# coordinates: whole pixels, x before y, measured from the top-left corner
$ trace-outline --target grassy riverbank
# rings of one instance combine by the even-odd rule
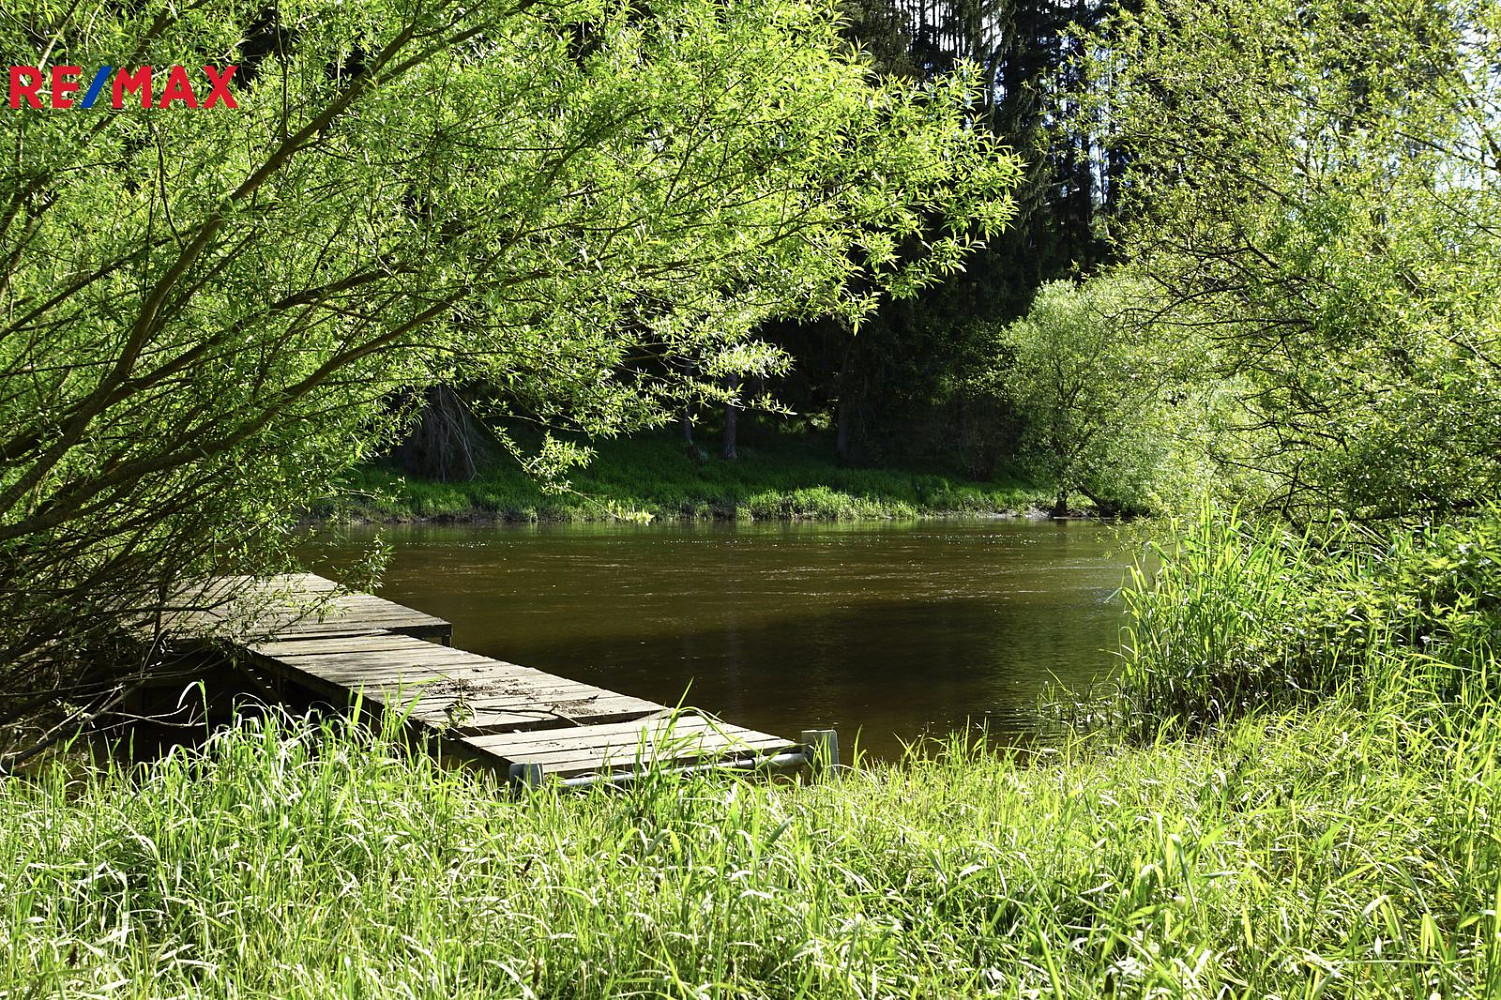
[[[1076,747],[1041,765],[975,752],[858,773],[815,787],[674,779],[653,780],[624,794],[538,794],[514,801],[486,781],[438,770],[425,758],[330,729],[243,731],[216,740],[202,757],[178,757],[136,773],[9,783],[0,804],[0,996],[712,997],[1477,996],[1501,984],[1494,726],[1458,742],[1421,721],[1330,706],[1300,715],[1266,716],[1203,738],[1134,750]]]
[[[602,442],[591,465],[572,474],[568,492],[548,493],[515,463],[500,462],[470,482],[440,483],[402,474],[387,465],[367,465],[349,479],[346,491],[315,508],[315,515],[379,520],[425,518],[490,518],[506,520],[597,520],[623,516],[664,518],[729,519],[912,517],[925,515],[1020,513],[1048,501],[1048,490],[1018,474],[1003,472],[987,483],[971,483],[958,474],[926,468],[869,469],[842,466],[831,460],[832,445],[821,438],[784,437],[762,446],[743,445],[738,461],[692,455],[676,436],[650,435]]]
[[[1114,729],[1032,760],[966,747],[809,786],[656,776],[623,793],[508,795],[484,777],[441,771],[426,757],[342,724],[246,728],[134,772],[49,770],[0,788],[0,995],[578,997],[1173,997],[1494,996],[1501,987],[1501,737],[1496,651],[1501,629],[1501,527],[1494,521],[1381,538],[1336,528],[1315,538],[1219,520],[1189,531],[1128,600],[1132,639]]]

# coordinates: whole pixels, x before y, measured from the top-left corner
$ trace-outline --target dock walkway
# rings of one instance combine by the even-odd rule
[[[337,703],[361,698],[364,705],[395,714],[440,736],[447,753],[498,768],[513,781],[534,784],[553,778],[569,784],[630,780],[645,764],[679,769],[789,767],[813,762],[815,752],[838,755],[831,731],[806,731],[801,743],[726,723],[698,711],[674,711],[667,706],[452,647],[451,623],[366,593],[342,591],[333,582],[312,573],[255,579],[221,578],[196,591],[163,619],[165,632],[224,640],[249,669],[281,685],[290,682]]]

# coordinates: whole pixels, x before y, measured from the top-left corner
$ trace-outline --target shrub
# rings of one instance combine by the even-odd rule
[[[1296,531],[1283,525],[1206,514],[1169,546],[1153,549],[1156,566],[1138,563],[1124,592],[1127,610],[1119,684],[1124,714],[1149,728],[1169,719],[1194,728],[1264,705],[1298,705],[1343,691],[1371,701],[1391,696],[1453,706],[1495,694],[1494,661],[1501,623],[1501,516],[1494,512],[1461,525],[1391,528],[1382,533],[1338,521],[1315,531]]]

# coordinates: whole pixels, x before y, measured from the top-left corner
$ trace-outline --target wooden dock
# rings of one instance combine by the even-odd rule
[[[290,683],[336,703],[354,702],[405,718],[409,724],[438,734],[447,753],[497,768],[515,782],[533,785],[549,779],[571,784],[629,781],[647,766],[675,769],[796,767],[818,761],[837,763],[837,745],[832,730],[806,731],[798,742],[726,723],[698,711],[675,711],[664,705],[451,647],[452,625],[446,621],[365,593],[342,591],[333,582],[311,573],[257,579],[221,578],[186,595],[162,621],[166,634],[217,639],[229,647],[248,676],[268,695]]]

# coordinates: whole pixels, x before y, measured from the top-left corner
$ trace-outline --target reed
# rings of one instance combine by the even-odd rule
[[[243,726],[151,765],[70,772],[61,762],[0,790],[0,994],[8,996],[881,997],[1481,995],[1501,985],[1495,719],[1487,713],[1459,737],[1432,722],[1330,702],[1312,709],[1239,721],[1208,736],[1131,748],[1096,740],[1071,743],[1039,761],[956,742],[812,786],[659,776],[621,792],[507,794],[485,776],[442,770],[427,757],[349,724],[271,721]]]
[[[1124,591],[1123,659],[1118,674],[1120,720],[1147,736],[1166,723],[1193,731],[1253,711],[1309,705],[1337,694],[1366,704],[1394,701],[1409,709],[1416,699],[1444,706],[1497,694],[1490,671],[1501,626],[1501,516],[1495,513],[1458,524],[1368,529],[1337,521],[1299,532],[1283,524],[1208,513],[1137,564]]]

